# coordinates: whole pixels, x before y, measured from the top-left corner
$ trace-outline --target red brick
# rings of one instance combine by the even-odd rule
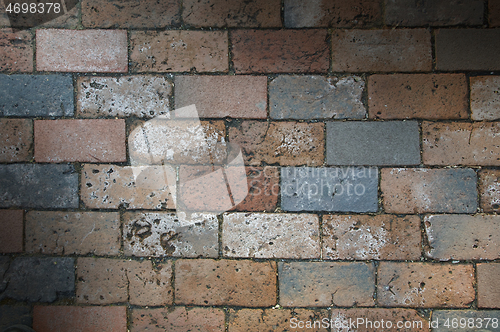
[[[342,30],[334,31],[332,38],[332,70],[340,72],[362,72],[419,71],[430,71],[432,68],[431,45],[431,37],[430,32],[424,29],[402,29],[380,30],[356,30]]]
[[[31,120],[25,119],[0,119],[0,162],[13,162],[30,161],[32,157],[32,152],[31,150],[33,142],[33,125]]]
[[[395,308],[391,309],[371,308],[355,308],[353,309],[333,309],[331,313],[331,318],[330,325],[333,331],[343,331],[346,329],[354,329],[357,331],[371,332],[386,331],[406,331],[410,332],[419,331],[430,331],[429,323],[425,318],[421,317],[417,311],[412,309],[407,309]],[[402,326],[399,329],[398,324]]]
[[[500,297],[500,280],[498,277],[500,274],[500,263],[482,263],[477,265],[477,289],[478,297],[477,304],[479,308],[500,308],[500,303],[498,300]]]
[[[38,71],[79,72],[126,72],[128,64],[127,55],[127,32],[123,30],[71,30],[49,29],[40,29],[36,31],[36,58]]]
[[[125,124],[124,120],[104,120],[100,119],[92,120],[80,120],[73,119],[69,120],[35,120],[34,128],[35,144],[35,160],[38,162],[62,162],[66,161],[95,162],[119,162],[126,161],[125,132]]]
[[[500,165],[500,146],[499,142],[500,132],[500,122],[483,122],[469,123],[459,122],[443,123],[425,122],[422,123],[422,137],[423,141],[422,150],[422,159],[424,164],[429,165],[471,165],[494,166]]]
[[[96,331],[117,332],[122,332],[127,330],[127,315],[125,306],[107,306],[95,307],[73,306],[40,306],[36,305],[33,310],[33,328],[38,332],[66,332],[71,331],[92,332]]]
[[[185,24],[195,27],[237,27],[258,28],[281,27],[280,9],[281,5],[280,0],[256,0],[252,1],[236,0],[185,0],[183,4],[183,20]]]
[[[413,118],[436,119],[468,119],[468,107],[467,82],[464,74],[393,74],[391,75],[373,75],[369,77],[368,89],[369,97],[369,117],[385,119],[409,119]]]
[[[23,251],[23,210],[0,210],[0,253],[15,253]]]
[[[279,170],[277,167],[269,166],[263,167],[246,167],[246,172],[248,184],[248,194],[245,199],[234,208],[234,211],[250,211],[254,212],[258,211],[267,212],[271,212],[275,210],[277,206],[278,197],[280,192],[279,183]]]
[[[313,29],[309,30],[238,30],[231,32],[231,36],[234,68],[237,73],[258,73],[281,72],[306,72],[323,73],[327,71],[329,66],[329,50],[326,41],[327,34],[326,30]]]
[[[485,212],[500,212],[500,170],[489,170],[485,169],[479,171],[479,182],[480,204],[481,209]]]
[[[17,31],[15,32],[10,29],[0,29],[0,71],[17,72],[33,72],[33,55],[32,36],[29,31]]]
[[[500,76],[478,76],[470,78],[470,96],[471,118],[476,121],[487,120],[496,120],[500,119]]]
[[[228,72],[228,45],[227,32],[223,31],[173,31],[132,31],[130,38],[130,51],[131,71],[136,72],[186,72],[190,71],[203,72]]]
[[[378,273],[378,289],[377,293],[378,301],[381,306],[392,306],[430,308],[436,307],[459,308],[464,308],[469,306],[475,298],[474,281],[474,270],[472,265],[462,264],[445,265],[429,263],[380,262]]]
[[[224,260],[198,259],[196,260],[178,260],[175,265],[175,295],[177,304],[210,305],[227,305],[251,307],[264,307],[276,305],[276,263],[272,261],[264,262],[255,262],[248,260]]]
[[[500,1],[498,0],[489,0],[488,3],[488,22],[490,27],[500,27]]]

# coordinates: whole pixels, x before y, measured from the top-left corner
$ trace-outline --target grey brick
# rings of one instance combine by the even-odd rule
[[[18,306],[4,305],[0,307],[0,331],[4,331],[8,327],[19,324],[30,326],[32,325],[32,320],[30,312],[30,307],[26,306]]]
[[[285,167],[281,169],[281,205],[283,210],[290,211],[325,211],[348,212],[376,212],[378,208],[378,169],[374,167],[367,168],[365,167],[321,168],[303,167]]]
[[[386,121],[384,122],[331,122],[327,123],[327,164],[333,165],[418,165],[420,161],[419,131],[417,121]]]
[[[490,331],[492,332],[496,331],[500,331],[500,325],[495,324],[496,327],[493,327],[491,320],[495,318],[500,319],[500,310],[490,310],[486,311],[476,310],[433,310],[432,318],[430,322],[433,332],[439,332],[478,331],[484,331],[482,332]],[[470,318],[473,325],[466,325],[466,329],[460,326],[460,320],[466,319],[467,323]],[[452,328],[454,320],[458,323],[457,328]],[[448,322],[448,326],[444,325]],[[485,325],[488,321],[488,326]]]
[[[0,115],[5,116],[28,116],[32,117],[59,116],[73,116],[74,112],[73,91],[73,83],[71,75],[0,75]]]
[[[0,166],[0,207],[17,207],[40,208],[77,208],[79,204],[78,193],[78,175],[72,165],[58,164],[5,164]]]

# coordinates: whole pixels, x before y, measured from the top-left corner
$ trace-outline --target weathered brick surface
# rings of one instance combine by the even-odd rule
[[[85,120],[69,119],[67,120],[35,120],[34,126],[35,146],[35,160],[38,162],[62,162],[67,161],[96,162],[117,162],[126,161],[125,132],[125,124],[124,120],[111,120],[93,119]]]
[[[369,117],[384,119],[409,119],[413,118],[434,119],[468,119],[468,101],[467,82],[464,74],[393,74],[391,75],[371,75],[368,80],[368,89]]]
[[[279,168],[272,166],[266,166],[264,167],[246,167],[246,173],[248,185],[248,193],[244,200],[233,209],[236,211],[257,211],[270,212],[275,210],[277,206],[277,203],[280,191],[279,176]]]
[[[499,326],[495,324],[493,328],[492,319],[500,317],[500,310],[434,310],[432,316],[433,331],[440,332],[444,332],[464,330],[481,332],[479,331],[500,331]],[[456,324],[457,328],[453,329],[452,325]],[[464,318],[466,323],[464,326],[463,322]]]
[[[118,255],[120,247],[120,222],[118,213],[110,212],[67,212],[45,211],[29,211],[26,216],[26,229],[25,233],[26,241],[26,251],[34,253],[71,255],[73,254],[84,255],[90,253],[96,255]]]
[[[10,29],[0,29],[0,71],[13,72],[33,72],[33,55],[32,36],[29,31],[13,31]]]
[[[6,210],[2,209],[0,212],[0,253],[15,253],[23,251],[23,210]]]
[[[362,101],[362,97],[365,84],[362,78],[355,76],[326,78],[321,76],[295,76],[281,75],[269,83],[269,95],[270,117],[274,119],[359,119],[365,118],[366,110]]]
[[[33,128],[32,121],[27,119],[0,119],[0,162],[18,162],[31,160],[32,156],[31,148],[33,143]]]
[[[471,118],[478,121],[485,120],[496,120],[500,119],[500,76],[479,76],[470,78],[470,96]]]
[[[75,29],[79,22],[78,15],[79,17],[79,6],[75,6],[78,1],[73,0],[69,0],[71,1],[65,2],[68,10],[64,15],[51,15],[50,20],[37,26],[38,27],[48,28],[49,27],[60,28]],[[7,11],[3,1],[0,1],[0,27],[11,27]],[[75,4],[72,8],[70,7]],[[52,14],[54,13],[51,11]]]
[[[500,212],[500,170],[480,170],[479,173],[479,182],[480,204],[481,209],[485,212]]]
[[[500,280],[498,277],[500,273],[500,263],[482,263],[477,265],[477,293],[478,295],[477,304],[479,308],[500,308],[500,304],[498,300],[500,297]]]
[[[419,260],[421,252],[420,219],[416,216],[399,217],[392,215],[378,215],[374,216],[364,215],[323,215],[322,222],[323,259],[358,260]]]
[[[423,142],[422,151],[422,155],[423,163],[427,165],[473,165],[496,166],[500,165],[500,145],[498,140],[500,129],[500,122],[484,122],[468,123],[458,122],[444,123],[422,122],[422,138]]]
[[[30,307],[26,306],[2,305],[0,308],[0,329],[4,330],[13,325],[22,324],[20,325],[32,326],[32,318],[30,312]]]
[[[79,72],[126,72],[128,67],[127,54],[127,32],[123,30],[69,30],[47,29],[38,29],[36,32],[36,62],[38,71]]]
[[[424,263],[380,262],[378,273],[378,281],[377,294],[379,305],[384,306],[419,307],[425,308],[440,307],[462,308],[468,307],[474,299],[475,293],[473,286],[474,280],[474,273],[472,265],[462,264],[444,265]]]
[[[222,260],[200,259],[198,260],[177,260],[175,267],[175,278],[176,282],[175,289],[176,304],[209,305],[227,305],[251,307],[264,307],[276,305],[276,263],[272,261],[266,262],[255,262],[248,260]]]
[[[332,331],[343,331],[351,329],[356,329],[357,331],[376,332],[384,330],[413,332],[414,331],[430,331],[429,323],[425,318],[421,317],[417,311],[412,309],[407,309],[395,308],[391,309],[371,308],[357,308],[353,309],[333,309],[331,313],[331,321],[329,321]]]
[[[477,206],[477,191],[476,187],[477,179],[476,173],[471,169],[435,169],[413,168],[386,168],[381,170],[381,182],[380,187],[382,195],[384,210],[389,213],[424,213],[431,212],[454,213],[472,213],[476,212]]]
[[[426,71],[431,70],[432,65],[431,48],[431,36],[428,30],[420,29],[411,29],[406,30],[402,29],[382,30],[356,30],[342,30],[334,31],[332,38],[332,65],[331,69],[335,72],[361,72],[366,71],[370,72],[411,71]]]
[[[326,139],[326,160],[328,165],[418,165],[420,162],[419,130],[417,121],[412,121],[358,122],[350,121],[348,122],[327,122],[326,127],[327,136]]]
[[[124,76],[120,77],[79,77],[77,80],[77,115],[87,118],[100,117],[105,116],[122,117],[135,116],[143,118],[150,118],[168,113],[170,105],[169,100],[172,89],[172,85],[165,77],[155,76]]]
[[[309,214],[293,214],[232,213],[224,215],[222,231],[222,242],[223,252],[226,257],[265,258],[290,258],[297,259],[320,258],[319,227],[319,219],[317,215]]]
[[[488,22],[490,27],[500,27],[500,1],[496,0],[491,0],[489,1],[488,2]]]
[[[231,32],[231,36],[234,68],[237,73],[300,72],[306,72],[323,73],[327,71],[329,66],[329,60],[328,56],[329,52],[326,40],[327,34],[326,30],[310,29],[312,30],[238,30]]]
[[[227,32],[220,31],[132,31],[130,37],[130,52],[131,70],[134,72],[185,72],[194,70],[198,72],[226,72],[228,69],[228,45]]]

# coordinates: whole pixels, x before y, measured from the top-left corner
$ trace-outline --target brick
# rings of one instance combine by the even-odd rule
[[[394,331],[430,331],[429,323],[425,318],[421,317],[417,311],[412,309],[392,308],[393,309],[371,308],[355,308],[351,309],[333,309],[331,313],[331,319],[329,323],[333,331],[342,331],[345,329],[355,329],[360,331],[373,332],[394,329]],[[400,328],[398,324],[402,326]]]
[[[73,93],[73,81],[71,75],[0,75],[0,116],[7,116],[40,117],[73,116],[74,112]]]
[[[171,97],[172,85],[165,77],[155,76],[132,76],[110,77],[90,77],[86,76],[77,78],[77,115],[87,118],[91,118],[104,116],[111,117],[125,117],[134,116],[142,118],[150,118],[161,115],[168,114],[170,106],[169,98]]]
[[[272,166],[267,166],[263,167],[246,167],[246,173],[248,185],[248,195],[232,210],[237,211],[258,212],[256,211],[269,212],[276,210],[280,190],[279,179],[279,168]]]
[[[239,118],[267,118],[267,78],[264,76],[253,76],[240,75],[236,76],[175,76],[175,103],[176,109],[195,104],[200,118],[222,118],[226,117]]]
[[[455,308],[464,308],[469,306],[475,298],[475,292],[473,287],[474,279],[474,270],[472,265],[465,264],[443,265],[428,263],[380,262],[377,280],[378,280],[377,293],[379,305],[384,306],[394,306],[428,308],[438,307]]]
[[[223,310],[218,308],[190,307],[175,307],[169,308],[131,309],[131,332],[151,331],[158,332],[178,332],[201,331],[221,332],[225,331],[224,325],[225,315]]]
[[[443,119],[468,119],[468,101],[467,82],[464,74],[394,74],[390,75],[373,75],[368,78],[368,91],[369,117],[379,119],[411,119],[418,118],[438,120]]]
[[[312,29],[310,30],[240,30],[232,31],[231,36],[234,68],[237,73],[270,73],[297,72],[324,73],[328,70],[329,64],[328,54],[329,54],[328,46],[326,42],[326,30],[320,30]]]
[[[488,3],[488,22],[490,27],[500,27],[500,1],[496,0],[489,0]]]
[[[475,71],[479,71],[500,70],[500,59],[496,56],[500,51],[500,29],[440,29],[435,31],[436,69],[442,71],[468,70]]]
[[[246,164],[256,166],[261,164],[261,163],[287,165],[293,166],[304,165],[314,166],[323,164],[324,152],[324,125],[320,123],[276,122],[243,121],[240,123],[233,122],[230,126],[229,131],[229,141],[240,145],[242,149]]]
[[[431,37],[429,31],[422,29],[363,30],[339,30],[334,32],[332,36],[332,64],[331,69],[335,72],[381,72],[402,71],[406,72],[415,71],[430,71],[432,67],[431,46]]]
[[[480,0],[468,0],[464,1],[452,0],[443,0],[425,1],[419,2],[411,0],[385,0],[385,24],[401,27],[432,26],[483,25],[484,2]]]
[[[432,318],[433,330],[431,331],[442,332],[465,330],[461,327],[464,326],[463,321],[465,318],[466,326],[468,331],[475,331],[479,332],[485,330],[481,328],[487,327],[486,331],[500,331],[499,327],[493,328],[491,320],[494,318],[500,317],[500,310],[433,310]],[[457,329],[453,329],[452,327],[453,321],[458,323]]]
[[[125,124],[124,120],[117,120],[91,119],[87,120],[71,119],[66,120],[35,120],[34,126],[35,146],[35,160],[38,162],[70,162],[74,161],[87,162],[119,162],[126,161],[125,132]]]
[[[477,209],[477,191],[476,187],[477,179],[476,173],[471,169],[453,169],[398,168],[390,169],[381,169],[381,183],[380,187],[382,195],[384,208],[385,212],[401,214],[412,213],[475,213]]]
[[[33,139],[33,128],[32,121],[27,119],[0,119],[0,162],[15,162],[30,161],[32,157],[32,153],[31,151]]]
[[[500,119],[500,76],[479,76],[470,78],[470,96],[471,118],[476,121],[489,120],[496,120]]]
[[[87,254],[100,255],[118,255],[120,248],[120,221],[118,213],[110,212],[67,212],[45,211],[29,211],[26,216],[26,229],[25,233],[26,241],[26,251],[33,253],[54,254],[73,255],[71,254],[83,255]]]
[[[481,122],[471,123],[459,122],[443,123],[425,122],[422,123],[422,159],[424,164],[429,165],[472,165],[495,166],[500,165],[500,146],[498,139],[500,128],[500,122]]]
[[[365,84],[361,77],[351,76],[340,78],[335,77],[327,78],[320,76],[295,76],[281,75],[270,82],[269,89],[270,117],[274,119],[364,119],[366,112],[362,99]]]
[[[32,326],[32,320],[30,312],[30,306],[8,305],[2,305],[0,308],[0,329],[3,331],[10,327],[14,325],[20,324],[21,325]]]
[[[126,72],[128,64],[127,55],[127,32],[123,30],[73,30],[51,29],[38,29],[36,32],[36,62],[38,71],[77,72]]]
[[[374,306],[373,296],[375,289],[375,270],[372,264],[354,262],[350,263],[328,262],[290,262],[288,263],[280,262],[278,266],[279,284],[279,291],[280,305],[287,307],[319,307],[338,306],[347,307],[355,305],[362,306]]]
[[[176,26],[180,24],[180,10],[179,2],[175,0],[159,1],[150,1],[138,4],[133,1],[125,0],[117,0],[110,2],[104,2],[97,0],[84,0],[81,5],[82,9],[82,25],[88,28],[130,28],[134,29],[147,28],[163,28],[171,26]]]
[[[225,27],[233,28],[237,27],[258,28],[262,28],[281,27],[281,23],[280,12],[281,4],[279,0],[257,0],[249,2],[241,0],[235,0],[231,1],[225,0],[205,0],[201,1],[193,0],[186,0],[183,4],[183,20],[185,24],[195,27],[204,27],[211,28],[216,27],[220,28]]]
[[[410,121],[358,122],[351,121],[347,122],[328,122],[326,125],[326,162],[330,165],[416,165],[420,164],[420,150],[419,127],[417,121]]]
[[[322,219],[323,259],[358,260],[419,260],[421,253],[420,218],[413,216],[400,217],[392,215],[378,215],[374,216],[364,215],[324,215]]]
[[[0,198],[0,207],[16,207],[39,208],[49,209],[50,208],[77,208],[79,205],[78,190],[78,175],[72,165],[66,165],[62,164],[56,165],[26,164],[10,164],[8,165],[0,165]]]
[[[320,258],[319,229],[319,219],[317,215],[309,214],[289,214],[235,213],[224,214],[222,233],[222,244],[224,256],[229,257],[264,258],[284,258],[297,259]]]
[[[33,48],[32,44],[33,42],[31,33],[28,31],[14,31],[8,28],[9,29],[0,29],[0,71],[5,72],[33,72]]]
[[[224,305],[254,307],[264,307],[276,305],[276,263],[272,261],[262,262],[255,262],[248,260],[223,260],[199,259],[197,260],[177,260],[175,268],[175,276],[176,284],[175,288],[176,304],[199,305]]]
[[[480,204],[481,209],[485,212],[500,212],[500,170],[488,170],[484,169],[479,171],[479,182]]]
[[[172,292],[171,277],[172,271],[171,262],[167,260],[164,264],[153,267],[152,262],[148,260],[140,262],[114,259],[85,257],[77,259],[77,272],[76,299],[77,303],[92,304],[110,304],[115,303],[128,302],[133,305],[147,306],[145,305],[158,306],[171,304],[173,299]]]
[[[54,332],[77,331],[87,332],[96,331],[122,332],[126,330],[127,326],[127,315],[125,306],[111,306],[93,307],[71,306],[34,306],[33,313],[33,327],[38,332]]]
[[[180,31],[132,31],[130,37],[130,59],[132,72],[186,72],[190,71],[203,72],[228,72],[228,40],[226,31]]]
[[[381,24],[382,18],[382,10],[379,1],[357,0],[349,2],[338,0],[317,0],[304,2],[299,0],[284,0],[284,19],[285,27],[290,28],[319,27],[347,28],[350,27],[373,27]]]
[[[498,300],[500,296],[500,281],[498,277],[500,270],[500,264],[496,263],[481,263],[477,265],[477,293],[478,295],[477,304],[479,308],[500,308]]]
[[[0,253],[17,253],[23,251],[23,210],[5,210],[1,209],[0,212]]]
[[[290,211],[322,211],[355,212],[376,212],[378,209],[378,172],[377,168],[359,168],[347,167],[341,168],[283,167],[281,170],[281,206],[283,210]]]

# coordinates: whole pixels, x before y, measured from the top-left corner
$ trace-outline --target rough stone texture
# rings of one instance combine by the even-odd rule
[[[485,212],[500,212],[500,170],[488,170],[484,169],[479,171],[479,182],[480,204],[481,209]]]
[[[37,162],[70,162],[74,161],[87,162],[119,162],[126,161],[125,132],[125,121],[112,119],[107,120],[101,119],[90,119],[86,120],[72,119],[66,120],[35,120],[34,125],[35,147],[35,153],[34,157]]]
[[[500,70],[500,58],[496,55],[500,53],[500,29],[440,29],[435,31],[436,69],[445,71],[466,70],[475,70],[479,71],[494,70]]]
[[[279,178],[279,168],[272,166],[267,166],[263,167],[246,167],[246,173],[248,185],[248,195],[232,210],[237,211],[245,211],[252,212],[257,211],[270,212],[275,210],[277,206],[277,203],[280,191]]]
[[[338,306],[347,307],[355,305],[362,306],[374,306],[373,296],[375,289],[375,269],[373,265],[365,263],[313,262],[290,262],[288,263],[280,262],[278,266],[279,284],[279,291],[280,305],[287,307],[317,307]]]
[[[25,247],[26,252],[34,253],[68,255],[76,254],[81,255],[89,254],[100,255],[118,255],[120,248],[120,223],[119,214],[114,212],[67,212],[45,211],[29,211],[26,216]]]
[[[389,213],[396,213],[400,214],[413,213],[475,213],[477,209],[477,191],[476,187],[477,179],[476,173],[471,169],[436,169],[414,168],[381,169],[381,182],[380,187],[382,195],[384,210]]]
[[[23,251],[23,210],[5,210],[1,209],[0,212],[0,253],[17,253]]]
[[[328,122],[326,125],[327,134],[326,141],[326,160],[328,165],[418,165],[420,162],[420,150],[419,127],[417,121],[412,121],[358,122],[351,121],[347,122]]]
[[[14,31],[10,29],[0,29],[0,71],[5,72],[33,72],[33,57],[32,36],[29,31]],[[2,15],[4,12],[2,9]]]
[[[500,280],[498,277],[500,274],[500,263],[481,263],[477,265],[477,293],[478,297],[477,304],[479,308],[500,308],[500,304],[498,300],[500,297]]]
[[[185,72],[189,71],[204,72],[228,72],[228,40],[226,31],[132,31],[130,37],[130,52],[131,70],[134,72]]]
[[[284,211],[327,211],[350,212],[376,212],[378,209],[378,172],[377,168],[356,168],[352,167],[338,168],[284,167],[281,170],[281,206]]]
[[[21,324],[32,327],[32,320],[30,312],[30,306],[24,306],[2,305],[0,308],[0,328],[2,331],[13,325]]]
[[[222,245],[224,256],[229,257],[264,258],[282,258],[299,259],[320,258],[319,227],[319,219],[317,215],[309,214],[282,214],[242,213],[233,213],[229,214],[224,214],[222,233]]]
[[[126,72],[128,67],[127,54],[127,32],[123,30],[73,30],[51,29],[38,29],[36,32],[36,66],[38,71],[81,72]]]
[[[332,309],[331,316],[330,326],[332,326],[332,331],[338,332],[345,331],[350,331],[355,328],[355,331],[374,332],[389,330],[393,331],[408,332],[420,331],[425,332],[430,332],[429,323],[425,318],[421,317],[417,311],[412,309],[408,309],[394,308],[390,309],[372,308],[355,308],[351,309]],[[402,328],[398,328],[397,324],[402,324]],[[392,324],[390,328],[388,326]]]
[[[38,332],[56,332],[79,331],[96,331],[119,332],[127,331],[127,314],[125,306],[88,307],[76,306],[34,306],[33,313],[33,328]]]
[[[472,265],[462,264],[444,265],[425,263],[381,262],[378,271],[378,282],[377,293],[378,301],[381,306],[392,306],[429,308],[436,307],[465,308],[469,306],[475,297],[475,291],[473,286],[474,280],[474,270]]]
[[[0,75],[0,116],[7,116],[44,117],[51,116],[73,116],[74,112],[73,91],[73,81],[71,75]]]
[[[66,14],[54,17],[54,15],[50,15],[53,17],[49,17],[50,20],[37,26],[37,27],[42,28],[49,28],[47,27],[74,29],[77,27],[79,20],[78,18],[79,14],[79,6],[76,6],[77,0],[71,0],[66,3],[66,7],[72,8],[66,12]],[[4,1],[0,1],[0,27],[11,27],[10,21],[4,5]],[[74,7],[68,6],[70,4],[75,4]],[[35,19],[34,22],[38,22],[40,20]],[[29,71],[33,70],[31,68]]]
[[[222,118],[226,117],[239,118],[267,118],[267,78],[264,76],[246,76],[242,75],[234,76],[210,76],[175,76],[175,105],[176,109],[195,104],[200,118]]]
[[[409,119],[413,118],[434,119],[468,119],[468,95],[466,78],[464,74],[393,74],[391,75],[373,75],[368,78],[368,91],[369,117],[377,119]]]
[[[365,117],[366,111],[362,101],[362,96],[365,84],[361,77],[354,76],[325,78],[321,76],[295,76],[281,75],[269,83],[269,91],[270,117],[275,119],[362,119]]]
[[[175,277],[176,283],[175,288],[176,304],[199,305],[224,305],[254,307],[264,307],[276,305],[276,263],[272,261],[264,262],[255,262],[248,260],[223,260],[201,259],[199,260],[177,260],[175,267]]]
[[[444,123],[422,122],[422,138],[423,142],[422,151],[422,155],[423,163],[427,165],[469,165],[500,166],[500,122],[482,122],[470,123],[458,122]]]
[[[492,319],[500,317],[500,311],[498,310],[434,310],[432,316],[433,332],[439,332],[462,331],[466,330],[469,331],[475,331],[479,332],[484,331],[493,331],[498,332],[500,329],[497,324],[496,327],[492,327]],[[452,322],[458,322],[457,330],[452,328]],[[466,325],[461,324],[465,318]]]
[[[57,165],[27,164],[11,164],[7,165],[0,165],[0,207],[54,208],[77,208],[79,204],[78,191],[78,175],[72,165],[61,164]]]
[[[378,215],[374,216],[364,215],[323,215],[322,222],[323,259],[355,260],[419,260],[421,253],[420,218],[413,216],[400,217],[392,215]]]
[[[32,121],[27,119],[0,119],[0,162],[19,162],[31,160],[32,156],[31,150],[33,142],[33,128]]]
[[[261,163],[287,165],[293,166],[302,165],[314,166],[323,164],[324,154],[324,123],[275,122],[241,121],[243,122],[230,124],[229,131],[229,141],[240,145],[242,149],[246,164],[251,165],[260,165]]]
[[[189,26],[198,27],[247,27],[260,28],[281,27],[280,9],[281,5],[280,0],[256,0],[252,1],[236,0],[205,0],[201,1],[195,0],[185,0],[183,3],[183,22]]]
[[[470,96],[471,118],[476,121],[489,120],[496,120],[500,119],[500,76],[479,76],[470,78]]]
[[[110,77],[90,77],[86,76],[77,78],[77,115],[82,117],[89,118],[105,116],[110,117],[125,117],[134,116],[144,118],[151,118],[160,115],[168,114],[170,105],[169,100],[172,89],[172,85],[165,77],[157,76],[132,76]]]
[[[231,36],[233,59],[234,66],[236,73],[300,72],[317,73],[323,73],[327,71],[329,66],[329,50],[326,42],[327,30],[320,30],[312,29],[310,30],[238,30],[231,32]]]
[[[382,18],[382,10],[381,5],[378,1],[362,0],[357,0],[348,2],[341,0],[315,0],[311,1],[291,0],[284,0],[284,19],[285,27],[290,28],[317,27],[331,27],[336,28],[359,27],[373,27],[381,24]]]
[[[492,260],[500,258],[500,216],[492,215],[433,215],[424,217],[425,229],[428,241],[428,245],[425,251],[426,256],[430,258],[443,261],[448,260]]]
[[[500,1],[496,0],[489,0],[488,3],[488,22],[490,27],[500,27]]]
[[[430,71],[432,67],[431,44],[431,37],[430,32],[424,29],[404,29],[364,30],[356,29],[354,30],[342,30],[334,31],[332,38],[332,64],[331,69],[335,72],[380,72],[403,71]]]

